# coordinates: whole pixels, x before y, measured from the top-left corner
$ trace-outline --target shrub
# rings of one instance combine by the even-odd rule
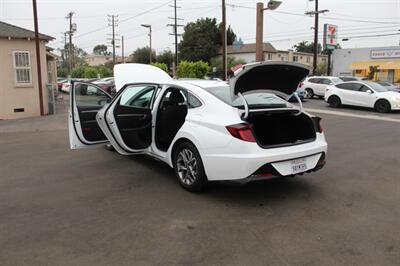
[[[188,61],[181,61],[178,66],[177,69],[177,76],[180,78],[204,78],[208,72],[209,71],[209,67],[208,63],[201,61],[192,62]]]
[[[168,68],[167,64],[163,63],[156,62],[151,64],[152,65],[159,68],[163,70],[167,73],[169,72],[168,69]]]

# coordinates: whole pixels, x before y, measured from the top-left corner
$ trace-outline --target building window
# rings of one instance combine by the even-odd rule
[[[272,54],[268,53],[267,58],[268,60],[272,60]]]
[[[293,56],[293,62],[298,62],[298,56]]]
[[[27,85],[32,84],[31,67],[30,56],[30,52],[26,51],[13,51],[13,61],[15,73],[15,83],[19,85]]]
[[[324,58],[321,59],[323,63],[324,62],[327,60]]]
[[[285,57],[282,56],[281,59],[281,61],[285,61]]]
[[[307,55],[306,60],[306,62],[309,63],[311,62],[310,56],[309,58]]]

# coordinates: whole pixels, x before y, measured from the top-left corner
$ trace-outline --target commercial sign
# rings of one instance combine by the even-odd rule
[[[400,49],[382,49],[380,50],[371,50],[371,56],[370,54],[371,59],[383,59],[396,58],[400,58]]]
[[[324,24],[324,35],[323,41],[324,49],[327,49],[332,50],[336,48],[338,43],[337,44],[337,40],[338,34],[337,36],[338,28],[336,25],[326,24]]]

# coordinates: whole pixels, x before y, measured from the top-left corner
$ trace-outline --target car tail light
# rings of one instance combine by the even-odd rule
[[[315,128],[317,132],[322,133],[323,131],[323,129],[321,125],[321,120],[323,119],[319,118],[321,117],[316,116],[312,117],[312,119],[314,123]]]
[[[233,137],[240,139],[244,141],[252,142],[256,142],[256,141],[251,128],[251,125],[242,123],[241,124],[237,124],[228,126],[226,126],[226,128]]]
[[[303,82],[300,82],[299,85],[300,89],[304,84]]]

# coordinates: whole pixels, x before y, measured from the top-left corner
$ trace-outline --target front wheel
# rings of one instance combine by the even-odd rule
[[[203,164],[199,153],[195,146],[190,142],[182,142],[177,148],[174,154],[174,158],[173,163],[176,176],[179,183],[182,187],[189,191],[194,192],[198,192],[204,189],[208,181],[205,173]]]
[[[381,113],[386,113],[390,111],[391,109],[390,103],[388,101],[384,100],[379,100],[375,105],[376,112],[377,111]]]

